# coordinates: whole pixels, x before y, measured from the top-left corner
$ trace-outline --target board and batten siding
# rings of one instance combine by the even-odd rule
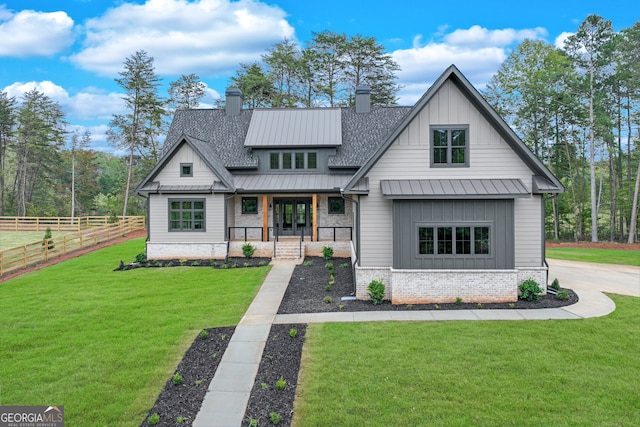
[[[149,197],[149,217],[155,219],[149,225],[149,241],[155,243],[207,243],[222,242],[225,240],[224,225],[224,212],[225,194],[197,194],[193,195],[177,194],[172,195],[168,194],[151,194]],[[182,232],[174,231],[169,231],[169,199],[196,199],[205,198],[205,227],[206,231],[202,232],[198,231]]]
[[[531,190],[533,173],[494,128],[452,82],[448,80],[423,109],[399,135],[368,173],[369,183],[369,195],[361,198],[361,266],[366,267],[380,267],[393,265],[392,201],[382,197],[380,181],[390,179],[520,179]],[[529,198],[514,200],[515,240],[515,266],[542,266],[542,239],[541,196],[534,195]],[[469,128],[469,167],[432,168],[430,164],[430,129],[431,125],[463,125]]]
[[[159,181],[161,185],[210,185],[215,181],[220,181],[198,154],[191,149],[186,143],[180,148],[156,176],[154,180]],[[188,163],[192,164],[193,177],[180,177],[180,167],[181,163]]]

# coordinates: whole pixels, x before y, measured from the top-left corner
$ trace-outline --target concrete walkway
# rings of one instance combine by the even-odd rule
[[[334,313],[276,314],[296,263],[291,261],[272,261],[272,268],[248,310],[236,328],[214,377],[211,382],[201,408],[193,423],[193,427],[236,427],[241,425],[268,335],[272,324],[335,322],[483,320],[543,320],[576,319],[605,316],[615,310],[615,305],[602,291],[640,296],[640,268],[636,267],[603,265],[553,260],[549,260],[550,266],[549,279],[558,278],[561,286],[573,289],[581,300],[576,304],[561,308],[525,310],[477,310],[340,312]]]

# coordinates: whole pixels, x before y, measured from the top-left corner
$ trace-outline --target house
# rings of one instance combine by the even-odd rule
[[[350,255],[354,265],[357,298],[366,299],[369,281],[382,277],[388,298],[395,304],[450,302],[460,298],[467,302],[516,301],[518,284],[531,277],[546,291],[547,277],[544,244],[544,194],[563,192],[563,186],[492,108],[453,64],[441,75],[413,107],[383,107],[371,105],[368,87],[357,88],[355,107],[310,109],[243,109],[240,90],[228,89],[225,109],[177,111],[167,135],[163,157],[136,191],[148,199],[149,220],[148,259],[187,258],[224,258],[230,253],[239,253],[244,241],[251,241],[264,256],[319,254],[323,246],[332,245],[337,254]]]

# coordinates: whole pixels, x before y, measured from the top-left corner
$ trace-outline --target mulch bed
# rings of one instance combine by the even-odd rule
[[[159,422],[154,425],[166,427],[180,425],[191,426],[201,406],[209,385],[214,375],[235,328],[236,327],[223,327],[219,328],[206,329],[207,337],[198,336],[187,351],[179,365],[167,381],[163,390],[141,426],[149,426],[148,418],[154,414],[159,414]],[[179,385],[174,384],[173,377],[177,373],[183,377]]]
[[[256,258],[230,257],[225,260],[196,260],[182,259],[160,260],[149,260],[142,262],[133,262],[126,264],[122,261],[119,266],[114,269],[114,271],[125,271],[140,268],[166,268],[182,266],[197,267],[207,267],[219,269],[242,268],[264,266],[270,264],[271,258]]]
[[[602,242],[546,242],[546,248],[578,248],[603,249],[626,250],[636,250],[640,251],[640,243],[626,244],[628,243]]]

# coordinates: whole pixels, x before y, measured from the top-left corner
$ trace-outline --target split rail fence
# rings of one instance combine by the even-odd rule
[[[47,261],[56,257],[114,239],[136,230],[145,229],[145,216],[127,216],[119,217],[117,222],[109,223],[109,217],[55,218],[30,218],[0,217],[0,231],[45,231],[47,227],[54,231],[72,231],[71,233],[62,235],[53,239],[44,239],[28,244],[0,251],[0,276],[12,271],[32,265]]]

